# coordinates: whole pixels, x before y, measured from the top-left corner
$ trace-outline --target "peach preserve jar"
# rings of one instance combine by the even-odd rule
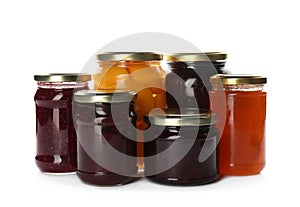
[[[150,52],[111,52],[107,53],[99,54],[97,56],[99,67],[99,72],[94,75],[94,89],[111,89],[132,90],[137,92],[137,98],[135,102],[135,109],[137,117],[136,127],[140,130],[143,130],[147,127],[143,120],[143,115],[149,113],[154,108],[165,108],[166,103],[165,90],[165,71],[160,66],[160,60],[162,59],[162,55]],[[138,165],[141,173],[143,170],[143,161],[142,157],[144,156],[143,147],[143,134],[139,131],[137,135],[138,143]]]

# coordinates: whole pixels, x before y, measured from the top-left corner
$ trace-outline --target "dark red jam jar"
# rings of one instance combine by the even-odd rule
[[[211,89],[210,78],[212,75],[219,74],[227,74],[228,72],[224,68],[226,62],[227,54],[220,52],[210,52],[208,53],[179,53],[164,55],[163,58],[162,65],[163,69],[167,72],[166,79],[167,101],[167,108],[176,108],[180,107],[193,108],[199,108],[209,110],[209,95],[208,91]]]
[[[77,90],[88,89],[88,81],[91,80],[91,76],[86,74],[48,74],[46,75],[35,75],[33,79],[37,81],[38,88],[34,97],[36,108],[36,130],[37,150],[35,160],[38,167],[42,172],[57,173],[75,172],[77,168],[76,159],[76,136],[72,116],[72,100],[74,91]]]
[[[78,142],[78,169],[77,174],[82,181],[86,183],[100,186],[119,185],[125,184],[136,180],[138,170],[137,165],[137,153],[136,130],[135,126],[136,120],[136,114],[134,110],[134,105],[135,93],[131,91],[101,90],[83,90],[75,93],[74,98],[75,103],[74,108],[75,127],[77,132]]]
[[[145,175],[150,179],[158,183],[174,185],[200,185],[210,183],[215,181],[219,178],[218,155],[218,146],[219,134],[214,125],[216,121],[216,116],[208,111],[200,112],[196,109],[187,109],[181,110],[181,114],[178,110],[169,109],[164,113],[158,113],[145,116],[145,119],[156,138],[145,143]],[[149,156],[157,156],[149,160]]]

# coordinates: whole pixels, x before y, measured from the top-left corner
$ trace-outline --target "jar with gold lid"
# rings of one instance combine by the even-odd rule
[[[189,108],[181,108],[180,110],[176,109],[168,109],[164,111],[145,115],[145,119],[148,124],[152,137],[148,137],[145,143],[145,175],[153,181],[164,184],[177,185],[200,185],[210,183],[215,181],[219,178],[218,163],[219,156],[218,151],[219,134],[217,128],[214,126],[217,121],[216,114],[206,111]]]
[[[132,90],[137,92],[137,98],[135,102],[135,109],[137,116],[137,120],[136,125],[139,130],[143,130],[147,127],[143,120],[143,115],[149,113],[154,108],[165,108],[166,103],[165,88],[165,71],[160,66],[160,61],[163,55],[150,52],[107,52],[109,53],[98,54],[97,57],[99,65],[99,72],[94,75],[95,89],[111,89]],[[143,157],[143,136],[141,132],[138,132],[138,154],[139,157]],[[143,170],[143,163],[142,158],[139,158],[139,168]]]
[[[78,169],[77,174],[82,181],[89,184],[104,186],[125,184],[136,180],[138,170],[137,165],[137,153],[136,130],[135,126],[136,118],[134,107],[135,92],[119,90],[82,90],[74,93],[74,118],[77,135],[78,145]]]
[[[227,54],[222,52],[209,52],[207,53],[181,53],[167,54],[163,55],[163,68],[167,71],[166,79],[167,101],[167,108],[178,108],[179,102],[181,102],[181,107],[209,109],[209,96],[208,92],[211,88],[211,85],[209,79],[212,75],[219,74],[223,74],[230,73],[224,68],[226,62]],[[194,103],[193,99],[196,101],[196,105]]]
[[[72,109],[73,93],[77,91],[77,90],[88,89],[88,83],[91,79],[91,75],[86,74],[68,73],[59,73],[54,74],[35,75],[34,78],[38,87],[34,97],[36,109],[36,132],[37,150],[35,160],[37,165],[41,171],[51,173],[64,173],[75,172],[77,168],[77,163],[76,159],[77,155],[76,138],[76,133],[74,127],[72,113]]]
[[[210,78],[213,87],[210,92],[211,108],[214,111],[219,114],[220,120],[217,126],[222,133],[220,141],[220,173],[224,175],[252,175],[257,174],[265,167],[265,130],[266,108],[266,93],[263,89],[267,81],[266,77],[250,75],[216,75]]]

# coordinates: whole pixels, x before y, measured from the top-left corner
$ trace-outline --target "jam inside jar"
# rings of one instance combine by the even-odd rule
[[[87,81],[91,79],[90,75],[76,74],[49,74],[47,75],[37,75],[34,77],[38,84],[38,88],[34,97],[36,108],[36,128],[37,150],[35,160],[38,167],[41,171],[51,173],[60,173],[75,172],[77,168],[76,153],[76,134],[73,123],[72,112],[72,99],[74,90],[88,89],[88,85]]]
[[[259,173],[265,167],[265,130],[266,108],[266,92],[263,91],[263,87],[267,80],[266,77],[246,75],[217,75],[210,78],[214,88],[210,91],[211,101],[211,109],[216,112],[219,116],[220,121],[216,125],[222,132],[220,142],[220,173],[223,175],[254,175]]]
[[[199,114],[193,112],[194,110],[190,109],[180,113],[176,110],[170,109],[177,112],[170,112],[169,108],[166,113],[165,117],[161,117],[154,115],[149,115],[145,117],[148,121],[154,131],[163,131],[154,139],[145,143],[145,175],[154,182],[173,185],[200,185],[210,183],[215,181],[219,178],[218,163],[218,145],[219,135],[218,130],[214,126],[216,119],[210,112],[206,112]],[[157,166],[168,166],[166,170],[157,169]],[[148,156],[156,156],[155,159],[147,160]],[[164,158],[160,157],[159,153],[163,153],[165,153]],[[200,154],[205,151],[207,155]],[[170,162],[174,163],[173,166],[170,166]],[[184,155],[178,158],[178,154]]]
[[[229,72],[224,69],[225,66],[227,55],[226,53],[218,52],[211,52],[207,53],[179,53],[164,55],[163,58],[163,69],[167,70],[166,81],[166,87],[167,91],[166,96],[166,102],[167,108],[179,108],[179,103],[182,107],[189,108],[197,108],[209,110],[209,90],[211,89],[210,78],[212,75],[219,74],[225,74]],[[177,102],[179,98],[182,102]]]
[[[103,186],[120,185],[129,183],[137,179],[137,153],[136,130],[135,126],[136,120],[136,115],[134,111],[134,102],[130,99],[134,97],[134,92],[123,92],[111,90],[91,90],[89,91],[78,91],[74,96],[75,106],[74,104],[75,125],[78,137],[78,169],[77,174],[82,181],[89,184]],[[113,111],[117,115],[117,119],[113,115]],[[112,98],[113,95],[116,99]]]

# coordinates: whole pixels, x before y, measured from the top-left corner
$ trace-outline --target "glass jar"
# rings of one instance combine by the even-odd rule
[[[100,67],[99,73],[95,74],[94,77],[95,89],[115,89],[132,90],[138,93],[135,103],[135,109],[137,116],[137,127],[139,130],[143,130],[147,127],[143,120],[143,115],[149,113],[154,108],[165,108],[166,103],[165,86],[165,71],[160,66],[160,60],[162,59],[162,55],[149,52],[111,52],[97,55],[98,62]],[[139,157],[138,162],[141,173],[143,169],[143,135],[139,131],[137,136],[138,142],[138,155]]]
[[[209,110],[209,95],[208,91],[211,89],[210,80],[210,76],[217,74],[224,74],[229,73],[224,68],[226,62],[227,54],[220,52],[210,52],[208,53],[178,53],[165,55],[163,56],[164,64],[164,68],[167,72],[166,80],[167,98],[167,108],[174,108],[182,107],[191,108],[199,108]]]
[[[40,170],[44,172],[55,173],[75,172],[77,168],[76,159],[76,135],[73,123],[72,114],[72,101],[74,90],[88,89],[88,81],[91,80],[91,76],[86,74],[67,74],[57,74],[35,75],[34,78],[37,82],[38,88],[34,97],[36,108],[36,128],[37,150],[35,161]]]
[[[176,109],[167,109],[165,114],[152,114],[145,116],[145,118],[154,132],[156,138],[145,143],[145,174],[151,180],[159,183],[175,185],[198,185],[210,183],[217,180],[219,177],[218,166],[218,146],[219,134],[214,125],[216,121],[216,116],[208,111],[203,112],[199,112],[198,109],[181,109],[181,113]],[[158,169],[158,166],[168,166],[167,169]],[[154,159],[148,160],[148,156],[155,156]]]
[[[135,93],[128,91],[100,90],[83,90],[75,93],[74,98],[75,103],[74,108],[75,125],[78,139],[78,169],[77,174],[82,181],[89,184],[104,186],[113,185],[122,185],[134,181],[137,176],[137,148],[135,123],[136,121],[136,115],[134,109],[134,103],[132,99]]]
[[[224,175],[252,175],[257,174],[265,167],[265,130],[266,108],[266,92],[263,91],[263,87],[267,80],[265,77],[248,75],[217,75],[210,78],[214,88],[210,91],[211,101],[211,109],[220,115],[220,121],[223,125],[217,125],[220,131],[223,131],[220,141],[220,173]],[[224,100],[221,96],[225,96]],[[226,109],[222,109],[225,105]]]

